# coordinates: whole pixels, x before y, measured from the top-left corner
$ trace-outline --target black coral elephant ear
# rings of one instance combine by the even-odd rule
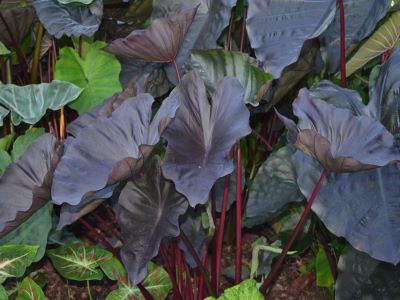
[[[384,166],[392,162],[400,160],[400,154],[395,145],[395,141],[393,135],[378,121],[372,118],[365,116],[356,116],[352,114],[350,110],[338,108],[312,96],[307,89],[302,89],[293,104],[293,112],[300,119],[297,125],[291,120],[279,114],[278,115],[288,129],[288,140],[297,148],[315,159],[327,170],[335,172],[352,172],[371,169]]]
[[[153,62],[168,63],[174,60],[180,49],[184,40],[189,27],[192,23],[198,7],[199,6],[185,11],[171,18],[161,18],[156,20],[147,28],[143,30],[135,30],[125,38],[116,39],[107,46],[105,50],[114,54],[144,60],[144,61]]]

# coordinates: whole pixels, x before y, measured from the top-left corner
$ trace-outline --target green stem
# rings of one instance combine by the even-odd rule
[[[31,83],[37,83],[38,72],[38,68],[40,59],[40,53],[42,41],[44,33],[44,29],[43,24],[39,23],[38,29],[36,37],[35,47],[34,49],[32,65],[31,74]]]
[[[90,300],[93,300],[91,293],[89,280],[85,281],[87,282],[87,287],[88,295]]]

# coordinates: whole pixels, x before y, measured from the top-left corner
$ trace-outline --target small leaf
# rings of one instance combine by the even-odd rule
[[[127,278],[127,274],[123,266],[119,260],[115,257],[113,256],[112,258],[99,261],[98,263],[101,269],[110,280],[116,280],[120,281],[125,279]]]
[[[109,260],[113,257],[111,253],[98,247],[94,246],[85,247],[82,243],[77,243],[59,247],[59,248],[48,250],[47,254],[51,260],[53,265],[59,274],[66,279],[79,281],[94,280],[100,280],[103,278],[103,274],[99,267],[100,263],[105,260]]]
[[[357,51],[350,59],[346,64],[346,77],[351,75],[370,61],[384,53],[384,52],[395,48],[396,44],[399,39],[400,35],[400,11],[395,12],[388,18],[385,21],[361,46]]]
[[[196,7],[169,18],[163,18],[157,19],[147,28],[143,30],[135,30],[125,38],[115,40],[108,45],[105,50],[114,54],[143,60],[150,62],[168,63],[174,60],[185,38],[187,32],[192,22],[198,8]]]
[[[196,50],[192,51],[192,56],[194,61],[192,64],[193,68],[198,72],[205,83],[210,92],[213,93],[216,91],[217,85],[224,77],[229,76],[236,77],[244,88],[245,90],[244,102],[256,106],[258,105],[261,97],[265,92],[266,83],[273,77],[252,65],[249,55],[240,52],[228,51],[217,49],[212,49],[210,50]]]
[[[257,284],[256,286],[256,281],[252,279],[248,279],[243,281],[239,284],[225,290],[223,294],[219,297],[218,298],[210,297],[205,298],[204,300],[236,300],[240,299],[253,300],[262,300],[265,298],[264,297],[258,289]]]
[[[329,263],[325,251],[323,247],[319,247],[316,257],[315,265],[316,271],[316,282],[318,287],[322,287],[331,288],[334,286],[335,280],[333,277]]]
[[[19,125],[21,121],[31,124],[37,123],[45,114],[47,109],[58,110],[68,103],[76,99],[83,90],[73,84],[66,82],[55,80],[50,83],[33,84],[24,86],[19,86],[12,84],[4,84],[0,83],[0,103],[6,107],[11,111],[11,119],[14,125]]]
[[[138,283],[146,277],[146,267],[148,262],[157,255],[161,241],[164,237],[175,237],[179,235],[179,216],[186,212],[188,205],[186,199],[180,194],[176,192],[173,183],[164,179],[161,173],[160,158],[156,155],[151,162],[145,176],[133,182],[129,181],[120,194],[117,210],[117,216],[121,226],[122,234],[124,238],[124,245],[121,251],[121,257],[124,264],[133,283]]]
[[[36,128],[32,127],[25,132],[24,135],[19,136],[15,141],[12,150],[11,155],[12,159],[14,162],[18,160],[26,150],[32,142],[44,134],[45,132],[44,128]]]
[[[0,42],[0,56],[7,55],[11,53],[1,41]]]
[[[211,104],[207,98],[206,90],[203,82],[195,72],[191,72],[184,76],[182,83],[177,87],[182,99],[180,108],[175,119],[167,129],[164,135],[168,142],[167,149],[162,168],[165,177],[174,181],[177,190],[186,196],[193,207],[200,203],[204,204],[207,200],[212,186],[218,178],[225,176],[233,171],[233,165],[229,157],[229,152],[236,141],[250,133],[249,120],[249,113],[243,101],[244,91],[237,79],[229,77],[221,81],[212,97]]]
[[[98,29],[102,19],[103,9],[103,5],[102,0],[96,0],[88,6],[69,6],[61,4],[54,0],[33,0],[33,5],[41,22],[49,33],[57,38],[61,38],[64,34],[69,37],[73,36],[78,37],[83,35],[92,36]]]
[[[92,43],[83,42],[84,51],[81,58],[74,48],[69,47],[65,47],[60,50],[60,54],[61,58],[56,62],[55,79],[71,82],[84,89],[78,98],[72,103],[68,105],[76,110],[81,114],[90,110],[115,93],[121,91],[121,86],[119,80],[119,75],[121,68],[117,59],[111,54],[101,50],[106,44],[100,40]]]
[[[22,282],[18,287],[18,294],[16,298],[16,300],[45,300],[45,296],[43,291],[37,283],[33,280],[27,277]]]
[[[27,267],[32,264],[39,246],[13,245],[5,245],[0,247],[0,284],[4,282],[7,278],[16,277],[20,277],[24,274]]]

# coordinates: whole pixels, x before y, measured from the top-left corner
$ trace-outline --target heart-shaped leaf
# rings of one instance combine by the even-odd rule
[[[307,40],[317,37],[326,29],[333,19],[336,11],[336,0],[306,1],[289,0],[284,2],[280,1],[248,0],[247,32],[253,49],[255,50],[256,56],[263,64],[266,72],[271,73],[275,78],[279,78],[284,68],[289,65],[296,62],[299,56],[303,43]]]
[[[60,50],[61,57],[56,64],[55,78],[59,80],[64,80],[75,84],[84,90],[77,100],[68,106],[76,110],[81,114],[90,110],[115,93],[121,91],[121,86],[119,82],[119,73],[121,69],[118,61],[113,55],[101,50],[106,44],[101,41],[97,41],[91,44],[84,42],[83,45],[85,51],[82,52],[82,57],[80,57],[76,50],[69,47],[65,47]]]
[[[192,56],[194,61],[192,65],[194,69],[198,72],[205,83],[210,92],[215,93],[217,85],[224,77],[229,76],[236,77],[245,89],[245,94],[244,101],[254,106],[257,106],[266,89],[267,83],[272,77],[256,67],[252,66],[250,58],[248,55],[240,52],[226,51],[219,49],[214,49],[210,50],[198,50],[192,51]]]
[[[293,164],[292,157],[295,150],[292,146],[286,146],[271,154],[265,162],[261,165],[251,187],[245,213],[246,222],[246,226],[251,227],[264,223],[273,216],[274,213],[290,202],[298,202],[303,200],[303,196],[297,186],[297,175]]]
[[[197,7],[181,13],[173,17],[156,19],[149,27],[143,30],[135,30],[125,38],[115,40],[108,45],[105,49],[107,51],[119,55],[139,59],[150,62],[168,63],[174,60],[185,38],[185,36],[192,22],[197,10]]]
[[[345,24],[345,47],[347,48],[354,44],[359,42],[369,35],[374,29],[377,23],[384,17],[391,6],[391,0],[344,0]],[[322,51],[322,55],[325,59],[327,67],[330,73],[334,73],[338,70],[340,63],[340,12],[338,9],[333,21],[320,38]]]
[[[8,278],[16,277],[20,277],[24,274],[27,267],[32,264],[37,252],[38,246],[16,245],[5,245],[0,247],[0,283],[2,283]]]
[[[59,274],[66,279],[79,281],[94,280],[100,280],[103,278],[103,274],[99,266],[100,262],[111,259],[112,255],[111,253],[98,247],[93,246],[85,247],[82,243],[77,243],[59,247],[59,248],[48,250],[47,253],[53,265]]]
[[[127,275],[126,271],[121,263],[117,258],[113,256],[112,258],[99,261],[98,263],[101,269],[110,280],[116,280],[121,281],[126,280],[127,276]]]
[[[264,297],[258,289],[256,281],[252,279],[248,279],[243,281],[239,284],[225,290],[223,294],[219,297],[218,298],[212,297],[208,297],[203,300],[234,300],[238,299],[255,300],[262,300],[265,298]]]
[[[364,116],[355,116],[347,109],[336,108],[335,106],[313,97],[307,89],[302,89],[293,104],[293,112],[299,119],[298,126],[291,120],[281,115],[278,115],[285,124],[288,129],[288,140],[300,150],[316,159],[327,170],[337,172],[347,172],[365,170],[380,166],[384,166],[395,161],[400,160],[400,153],[395,145],[394,137],[387,131],[381,123],[372,118]]]
[[[61,4],[53,0],[33,0],[33,5],[41,22],[49,33],[57,38],[60,38],[64,35],[71,37],[72,36],[78,37],[83,35],[92,36],[98,29],[102,19],[103,9],[103,5],[102,0],[96,0],[88,6],[69,6]]]
[[[28,277],[27,277],[23,279],[23,281],[18,286],[18,293],[16,299],[17,300],[45,300],[45,295],[43,291],[37,283],[33,280]]]
[[[48,235],[52,227],[52,204],[49,202],[41,208],[35,212],[25,221],[15,229],[0,239],[0,245],[35,245],[39,246],[36,255],[34,259],[35,262],[39,261],[44,255],[46,248]]]
[[[34,84],[25,86],[19,86],[12,84],[4,84],[0,83],[0,104],[1,104],[11,111],[11,119],[14,125],[19,125],[21,121],[26,123],[33,124],[37,123],[44,115],[47,109],[58,110],[65,105],[74,100],[79,96],[82,91],[82,89],[68,82],[55,80],[49,83]]]
[[[0,238],[18,226],[30,216],[38,209],[51,199],[50,191],[54,169],[63,150],[63,146],[50,134],[45,134],[32,143],[18,161],[10,165],[0,179],[0,193],[2,197],[0,204]]]
[[[147,276],[142,283],[143,287],[152,295],[154,299],[162,300],[166,299],[169,293],[172,288],[172,284],[170,280],[169,276],[165,269],[149,261],[147,268]],[[140,300],[145,300],[140,290],[136,285],[132,285],[127,283],[123,281],[119,281],[117,290],[111,292],[106,298],[106,300],[128,300],[133,298]]]
[[[400,37],[400,11],[395,12],[381,25],[379,27],[361,46],[353,56],[349,60],[346,65],[346,76],[349,76],[362,67],[367,63],[373,59],[379,56],[386,51],[390,50],[395,48],[396,44]]]
[[[164,101],[151,123],[151,106],[154,100],[149,94],[142,94],[136,97],[125,100],[112,114],[109,118],[102,118],[82,129],[76,138],[69,138],[65,152],[55,172],[52,190],[53,200],[56,204],[68,203],[75,206],[92,192],[100,190],[109,185],[125,180],[134,175],[142,166],[144,161],[150,154],[154,145],[158,143],[160,135],[174,116],[179,104],[179,96],[175,89]],[[110,193],[102,196],[109,197]]]
[[[218,86],[216,91],[213,95],[210,103],[207,97],[205,86],[199,75],[194,72],[190,72],[183,79],[178,88],[181,99],[181,106],[174,121],[168,128],[164,135],[168,142],[167,151],[163,163],[163,173],[165,177],[174,181],[177,190],[187,197],[191,206],[206,202],[212,186],[218,178],[225,176],[233,171],[233,165],[229,157],[229,152],[236,141],[250,133],[249,120],[249,113],[243,101],[244,92],[238,80],[232,77],[223,79]]]
[[[400,279],[400,268],[389,264],[380,262],[363,253],[356,250],[349,245],[340,257],[338,265],[338,269],[339,273],[335,287],[335,300],[371,299],[396,299],[400,293],[400,288],[398,283]]]
[[[124,245],[121,251],[121,258],[128,272],[130,279],[136,284],[145,278],[146,274],[146,267],[148,262],[157,255],[162,239],[168,237],[175,237],[179,235],[179,216],[186,212],[188,205],[184,196],[176,192],[173,183],[164,179],[161,172],[160,159],[156,155],[151,162],[145,176],[133,182],[128,182],[121,193],[117,209],[117,216],[121,225],[121,229],[124,240]]]

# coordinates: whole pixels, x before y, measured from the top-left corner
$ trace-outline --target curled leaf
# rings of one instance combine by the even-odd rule
[[[136,30],[126,37],[127,38],[118,39],[110,43],[105,49],[107,51],[115,54],[132,58],[141,59],[145,61],[152,62],[168,63],[174,60],[185,38],[185,36],[192,22],[198,8],[196,7],[169,18],[161,18],[156,20],[147,28],[143,30]]]
[[[236,141],[250,133],[249,120],[249,113],[243,101],[244,91],[237,79],[229,77],[222,80],[213,95],[210,103],[207,97],[205,86],[199,75],[194,72],[190,72],[183,78],[182,82],[178,87],[178,91],[182,99],[180,108],[175,119],[168,128],[164,135],[168,142],[167,149],[162,168],[165,177],[174,181],[177,190],[187,197],[191,206],[206,202],[212,186],[218,178],[225,176],[233,171],[233,165],[229,157],[229,152]]]
[[[386,165],[395,161],[400,160],[400,154],[396,147],[394,138],[386,129],[383,125],[374,119],[364,116],[354,116],[349,110],[339,108],[313,97],[307,89],[302,89],[293,104],[293,112],[299,119],[298,126],[291,120],[281,115],[278,115],[288,129],[288,138],[289,142],[294,144],[298,149],[311,156],[315,159],[327,170],[335,172],[351,172],[369,169]]]
[[[164,179],[162,175],[159,157],[156,156],[151,162],[150,167],[145,176],[140,179],[130,183],[129,181],[121,193],[117,210],[117,216],[121,225],[121,228],[124,239],[124,245],[121,251],[121,258],[129,274],[131,280],[136,284],[145,278],[147,264],[153,257],[157,255],[161,240],[166,237],[175,237],[179,235],[179,216],[186,212],[188,205],[184,196],[176,192],[173,183]]]

